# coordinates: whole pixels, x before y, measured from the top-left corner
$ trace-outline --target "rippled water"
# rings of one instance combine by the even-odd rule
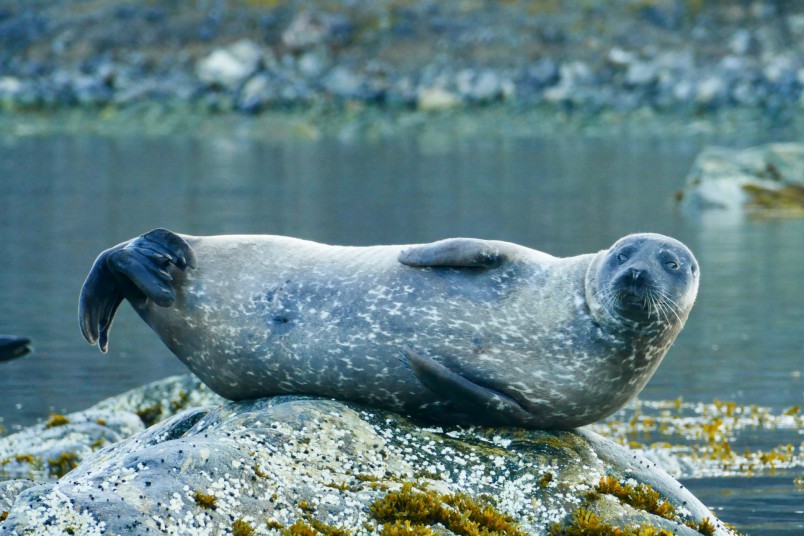
[[[700,297],[683,333],[644,392],[642,399],[729,400],[783,409],[803,402],[804,343],[801,283],[804,278],[804,221],[752,220],[718,213],[697,217],[681,214],[671,201],[700,146],[698,142],[640,139],[580,140],[522,139],[464,141],[447,138],[417,138],[362,144],[327,141],[297,141],[271,144],[233,138],[37,136],[0,139],[0,332],[28,335],[36,342],[33,357],[0,365],[0,413],[7,428],[32,423],[52,410],[73,412],[120,391],[184,370],[132,311],[123,305],[112,334],[109,355],[103,355],[82,341],[76,318],[77,293],[94,258],[102,249],[161,225],[188,234],[255,233],[286,234],[324,242],[358,245],[428,241],[451,236],[471,236],[515,241],[562,257],[602,249],[626,233],[649,230],[675,236],[689,245],[701,262],[702,278]],[[684,483],[728,521],[753,534],[790,535],[804,532],[804,492],[792,484],[797,472],[756,478],[700,479]],[[757,443],[779,444],[770,432],[758,435]]]

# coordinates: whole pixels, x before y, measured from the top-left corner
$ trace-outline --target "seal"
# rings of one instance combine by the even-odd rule
[[[698,291],[699,267],[691,251],[679,241],[659,234],[632,234],[599,253],[560,258],[512,243],[468,238],[452,238],[428,244],[357,247],[332,246],[288,237],[263,235],[189,236],[157,229],[104,251],[96,260],[80,293],[79,318],[84,338],[106,352],[114,313],[125,298],[174,354],[217,394],[235,400],[283,394],[306,394],[347,400],[392,410],[435,422],[568,429],[591,423],[616,411],[645,386],[685,323]]]
[[[30,346],[31,340],[25,337],[0,335],[0,362],[9,361],[22,357],[28,354],[31,350]]]

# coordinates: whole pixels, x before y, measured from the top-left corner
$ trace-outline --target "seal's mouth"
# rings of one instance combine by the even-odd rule
[[[648,281],[624,280],[612,286],[610,290],[611,301],[617,314],[624,318],[634,321],[658,320],[668,322],[681,321],[677,311],[678,306],[668,293],[658,286]]]

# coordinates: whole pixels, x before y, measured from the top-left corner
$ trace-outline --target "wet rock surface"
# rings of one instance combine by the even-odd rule
[[[465,1],[442,3],[427,0],[362,2],[251,1],[186,3],[160,0],[146,4],[105,0],[33,0],[0,8],[0,100],[7,109],[82,106],[125,106],[140,102],[193,102],[203,110],[238,110],[245,113],[320,102],[339,104],[353,102],[382,106],[429,109],[500,102],[545,103],[572,111],[631,110],[640,108],[697,113],[742,106],[759,107],[774,115],[801,106],[804,83],[804,4],[779,1],[727,2],[685,2],[678,0],[555,3]]]
[[[0,523],[0,534],[76,533],[83,534],[205,533],[210,530],[233,531],[250,529],[259,534],[278,534],[295,526],[298,534],[305,527],[327,534],[371,534],[419,527],[417,534],[465,534],[469,525],[492,534],[560,534],[563,526],[592,521],[620,527],[656,527],[656,531],[694,536],[706,517],[715,526],[715,517],[674,479],[650,461],[591,432],[546,432],[503,429],[423,427],[399,416],[336,401],[299,397],[282,397],[196,407],[192,404],[220,402],[194,379],[184,376],[165,380],[102,402],[91,409],[92,415],[122,413],[160,407],[159,422],[83,456],[75,468],[54,481],[11,480],[0,484],[0,506],[6,515]],[[36,427],[5,437],[0,445],[7,457],[31,447],[42,428]],[[715,534],[731,534],[718,521]],[[29,434],[28,445],[23,445],[20,434]]]
[[[687,177],[685,186],[678,196],[683,206],[690,210],[715,209],[734,211],[745,211],[764,216],[804,217],[804,145],[796,143],[773,143],[742,149],[719,147],[707,147],[697,157]]]

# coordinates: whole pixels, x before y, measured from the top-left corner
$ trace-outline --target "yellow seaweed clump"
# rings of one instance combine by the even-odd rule
[[[675,509],[669,502],[661,500],[661,495],[646,484],[639,484],[634,487],[623,485],[614,477],[603,477],[595,488],[595,492],[611,495],[617,498],[622,502],[640,510],[671,520],[676,517]]]
[[[50,474],[59,478],[63,476],[73,469],[77,467],[79,458],[77,454],[73,452],[65,452],[55,459],[47,459]]]
[[[573,521],[569,526],[563,527],[559,524],[555,524],[550,528],[549,536],[674,536],[670,531],[645,525],[624,529],[607,524],[598,516],[592,512],[580,507],[573,515]]]
[[[383,523],[382,533],[390,536],[400,534],[429,535],[429,526],[440,523],[453,533],[468,536],[479,534],[491,536],[526,536],[509,516],[500,513],[491,505],[480,501],[466,494],[460,493],[446,495],[424,489],[420,491],[414,490],[413,483],[407,482],[398,490],[392,491],[371,504],[370,511],[373,517]]]
[[[206,509],[210,509],[214,510],[216,507],[217,498],[213,495],[209,494],[199,491],[195,491],[193,496],[196,504],[200,507]]]
[[[232,536],[252,536],[255,532],[255,531],[251,524],[241,519],[238,519],[233,522],[232,531]]]
[[[65,425],[69,423],[69,419],[65,416],[60,414],[51,413],[48,419],[45,424],[45,428],[51,428]]]

